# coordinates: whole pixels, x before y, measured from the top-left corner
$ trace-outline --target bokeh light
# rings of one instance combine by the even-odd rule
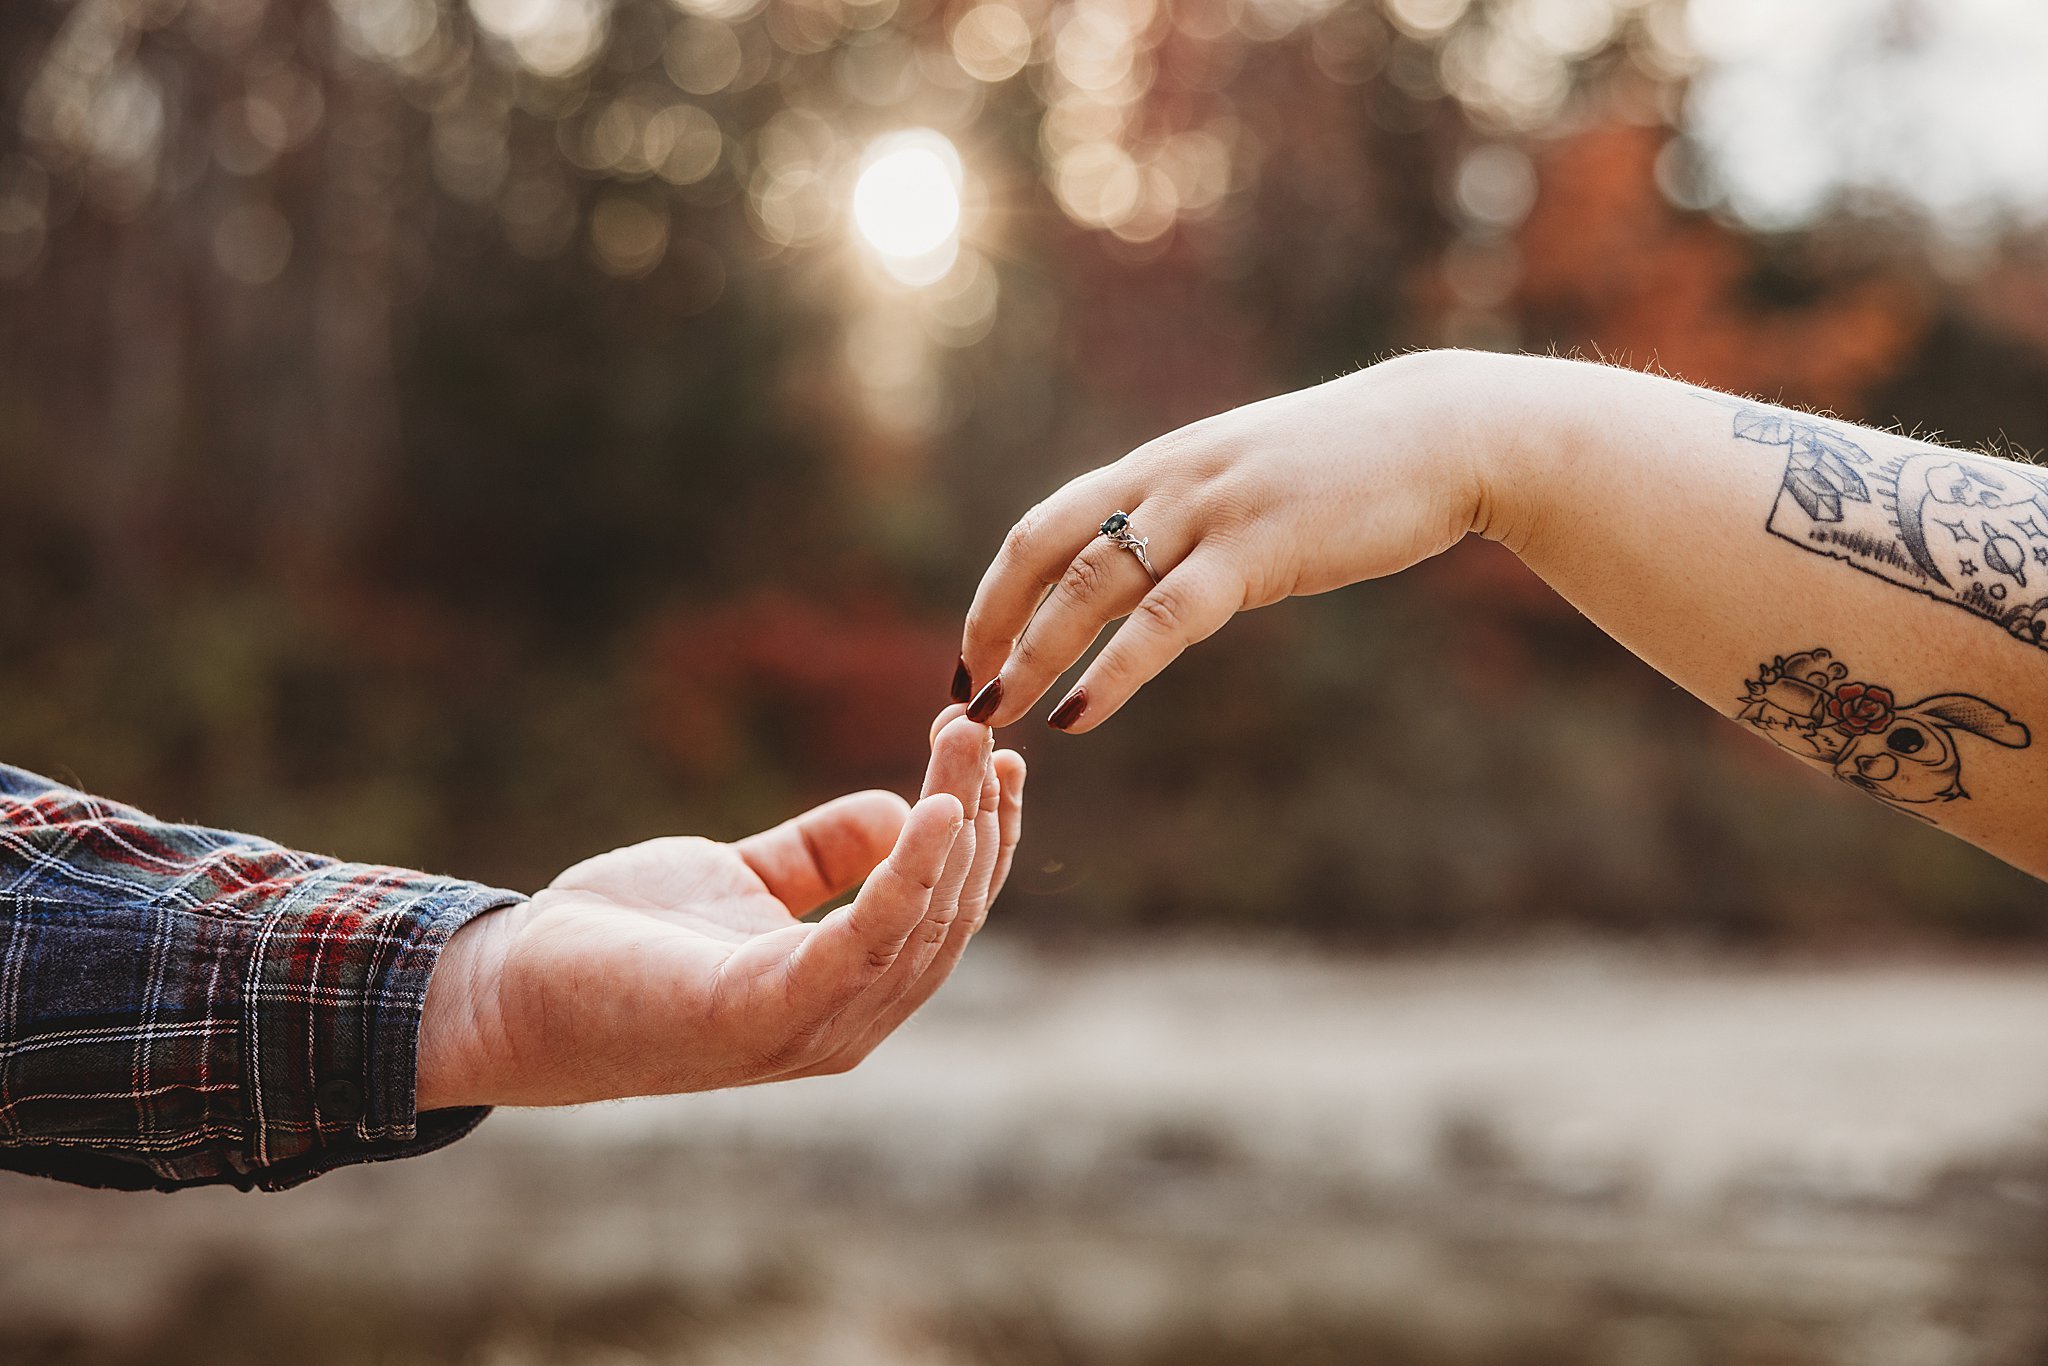
[[[994,83],[1009,79],[1024,68],[1033,51],[1033,35],[1029,23],[1021,13],[1005,3],[983,3],[967,11],[954,26],[951,37],[951,49],[961,68],[977,80]]]
[[[957,150],[945,136],[929,129],[914,129],[886,135],[872,144],[863,158],[853,194],[853,220],[860,235],[893,277],[906,284],[923,285],[938,281],[950,269],[958,253],[963,214],[963,171]]]
[[[507,43],[520,62],[537,75],[561,77],[579,69],[597,53],[603,43],[611,7],[602,0],[470,0],[470,7],[480,27]]]

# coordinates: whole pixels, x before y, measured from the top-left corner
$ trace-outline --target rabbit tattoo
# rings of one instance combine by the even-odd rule
[[[1848,669],[1823,648],[1772,659],[1749,682],[1737,716],[1793,752],[1828,763],[1838,778],[1882,800],[1902,805],[1953,801],[1969,795],[1960,782],[1962,749],[1957,736],[1968,734],[2010,749],[2028,748],[2031,732],[2000,706],[1970,694],[1946,692],[1901,705],[1887,687],[1848,679]]]

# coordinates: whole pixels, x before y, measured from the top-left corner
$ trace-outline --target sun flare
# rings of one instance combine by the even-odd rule
[[[879,137],[866,151],[853,193],[853,220],[862,239],[874,250],[889,273],[906,284],[928,284],[945,274],[957,254],[962,224],[963,171],[958,153],[949,139],[930,129],[913,129]]]

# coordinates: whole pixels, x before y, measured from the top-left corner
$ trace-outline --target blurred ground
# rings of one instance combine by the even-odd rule
[[[208,1191],[162,1197],[83,1192],[22,1178],[0,1183],[0,1355],[9,1362],[970,1363],[1614,1363],[1618,1366],[1968,1366],[2041,1362],[2048,1338],[2038,1287],[2048,1268],[2048,963],[1753,966],[1599,950],[1508,960],[1355,960],[1223,948],[1158,950],[1136,941],[1113,953],[1067,956],[987,944],[919,1022],[852,1076],[715,1096],[494,1116],[474,1138],[425,1160],[343,1171],[279,1197]]]

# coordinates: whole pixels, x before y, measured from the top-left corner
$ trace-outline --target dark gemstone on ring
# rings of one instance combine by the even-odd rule
[[[1113,537],[1121,534],[1126,531],[1129,525],[1129,517],[1121,511],[1116,511],[1100,525],[1100,534]]]

